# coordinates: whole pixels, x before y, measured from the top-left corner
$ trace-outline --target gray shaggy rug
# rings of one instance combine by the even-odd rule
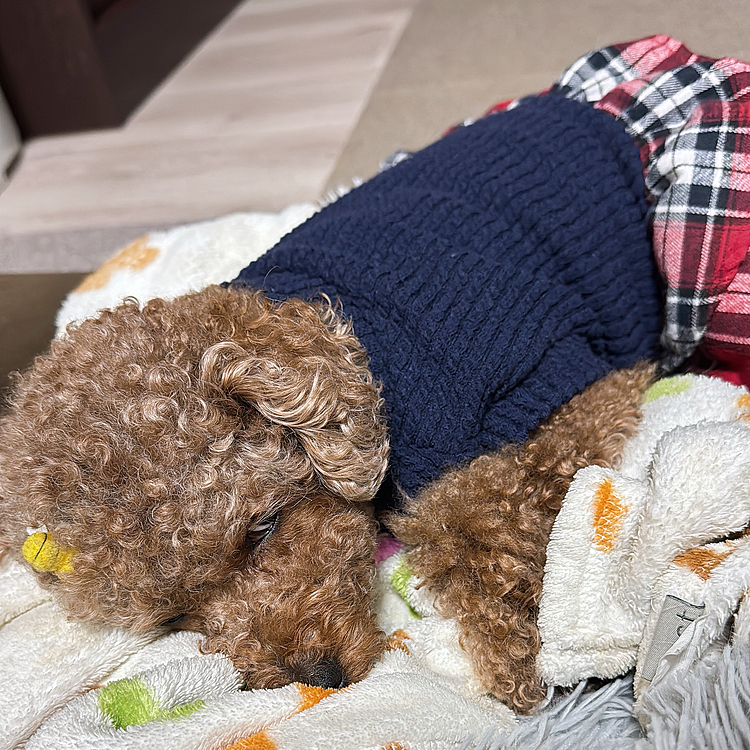
[[[632,675],[601,684],[581,683],[571,692],[553,694],[548,705],[533,716],[521,720],[517,729],[509,735],[489,734],[484,737],[467,737],[460,750],[648,750],[737,750],[750,747],[750,645],[742,643],[716,648],[695,664],[691,672],[673,674],[645,692],[639,707],[639,714],[646,729],[635,719]]]

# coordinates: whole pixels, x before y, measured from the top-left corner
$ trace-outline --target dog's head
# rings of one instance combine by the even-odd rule
[[[257,292],[211,287],[170,302],[155,300],[141,307],[133,300],[71,329],[19,379],[8,412],[0,423],[0,547],[31,562],[75,617],[141,630],[175,619],[207,635],[205,649],[227,652],[252,687],[274,687],[295,680],[334,686],[363,677],[382,645],[370,603],[375,537],[374,524],[367,507],[383,476],[389,452],[379,390],[368,371],[366,355],[347,324],[329,305],[292,300],[274,304]]]

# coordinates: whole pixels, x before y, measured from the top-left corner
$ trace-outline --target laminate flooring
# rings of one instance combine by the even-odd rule
[[[291,203],[319,199],[328,178],[408,20],[416,0],[248,0],[240,5],[131,117],[120,129],[34,139],[26,145],[19,165],[0,200],[0,267],[4,273],[81,272],[93,270],[123,242],[148,228],[163,227],[239,211],[278,210]]]

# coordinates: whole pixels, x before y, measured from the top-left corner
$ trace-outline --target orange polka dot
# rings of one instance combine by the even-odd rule
[[[605,552],[611,552],[622,527],[625,516],[630,508],[615,493],[611,479],[607,478],[599,486],[595,494],[593,512],[594,543],[597,548]]]
[[[158,248],[148,245],[149,235],[144,235],[133,242],[107,261],[97,270],[85,278],[81,284],[75,289],[75,293],[90,291],[104,287],[115,272],[121,269],[139,270],[150,264],[159,254]]]
[[[267,735],[264,730],[251,736],[240,740],[236,743],[223,750],[276,750],[277,746],[275,742]]]
[[[401,650],[407,654],[411,654],[406,643],[410,638],[408,634],[402,629],[397,629],[387,638],[385,646],[386,650],[390,652],[397,650]]]
[[[675,564],[679,566],[688,568],[700,578],[705,581],[709,578],[713,570],[725,559],[731,554],[731,550],[720,552],[703,548],[694,548],[683,553],[674,559]]]
[[[314,686],[310,686],[299,683],[295,683],[300,694],[301,700],[298,712],[304,711],[320,702],[322,700],[333,693],[338,692],[336,688],[326,688]]]

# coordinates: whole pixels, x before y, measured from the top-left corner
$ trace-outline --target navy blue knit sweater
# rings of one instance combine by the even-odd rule
[[[233,283],[264,289],[270,298],[315,298],[322,292],[341,302],[367,352],[374,376],[383,382],[392,445],[392,472],[397,485],[409,496],[447,468],[511,441],[520,441],[562,404],[605,373],[655,355],[660,329],[660,298],[646,223],[646,207],[638,150],[617,121],[591,107],[551,95],[491,116],[455,132],[341,198],[282,239],[273,249],[244,269]]]

